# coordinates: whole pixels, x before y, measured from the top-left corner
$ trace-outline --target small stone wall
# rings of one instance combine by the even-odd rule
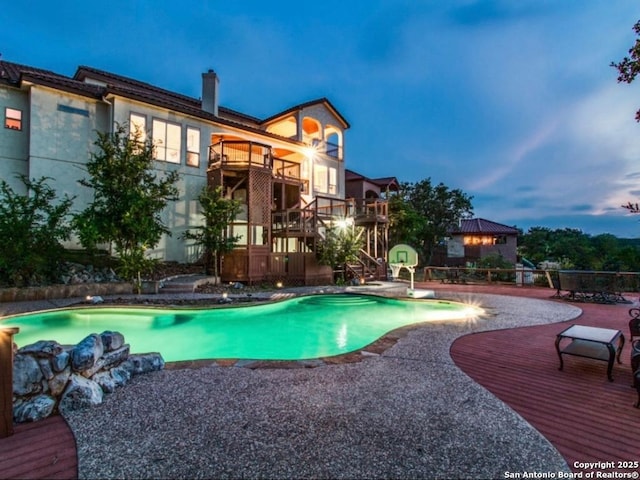
[[[104,394],[113,392],[115,388],[125,385],[133,375],[164,369],[164,361],[159,353],[151,353],[140,355],[129,355],[130,346],[125,343],[123,335],[118,332],[106,331],[100,334],[91,334],[74,346],[64,346],[54,341],[40,341],[14,351],[13,380],[13,418],[16,423],[28,422],[43,419],[55,413],[84,408],[102,403]]]
[[[132,294],[132,283],[85,283],[83,284],[55,285],[37,287],[17,288],[0,288],[0,303],[5,302],[30,301],[55,299],[79,297],[84,297],[88,295],[94,296],[98,295],[102,296],[120,294]]]

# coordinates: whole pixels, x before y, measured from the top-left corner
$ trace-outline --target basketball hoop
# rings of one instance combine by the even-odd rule
[[[392,274],[392,278],[395,279],[399,276],[399,274],[400,270],[405,266],[402,264],[389,264],[390,269],[391,267]]]
[[[411,284],[410,291],[413,292],[414,288],[414,278],[415,268],[418,264],[418,255],[415,249],[409,245],[399,244],[392,248],[389,253],[389,266],[392,271],[392,276],[394,280],[398,277],[400,270],[403,268],[407,269],[411,275]]]

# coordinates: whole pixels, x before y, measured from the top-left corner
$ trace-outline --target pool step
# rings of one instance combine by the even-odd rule
[[[354,306],[371,305],[380,303],[380,299],[368,296],[351,295],[347,294],[345,295],[320,295],[307,297],[301,300],[301,304],[324,306],[338,306],[342,305],[347,306]]]

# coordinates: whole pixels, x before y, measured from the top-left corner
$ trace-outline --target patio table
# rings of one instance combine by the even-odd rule
[[[555,343],[556,350],[560,360],[560,365],[559,370],[563,370],[563,359],[562,355],[570,355],[599,360],[607,362],[607,378],[613,382],[612,371],[614,359],[621,363],[620,356],[624,345],[625,339],[623,333],[619,330],[593,327],[574,324],[561,332],[557,335]],[[566,338],[570,343],[564,342],[564,347],[561,344]]]

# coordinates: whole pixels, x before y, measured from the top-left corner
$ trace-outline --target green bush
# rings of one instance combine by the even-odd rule
[[[0,246],[0,284],[19,287],[56,282],[64,249],[61,242],[69,238],[71,230],[67,219],[73,199],[67,196],[58,202],[55,191],[45,182],[49,179],[45,176],[37,180],[30,180],[25,176],[18,176],[24,184],[28,193],[24,195],[17,194],[4,180],[0,181]]]

